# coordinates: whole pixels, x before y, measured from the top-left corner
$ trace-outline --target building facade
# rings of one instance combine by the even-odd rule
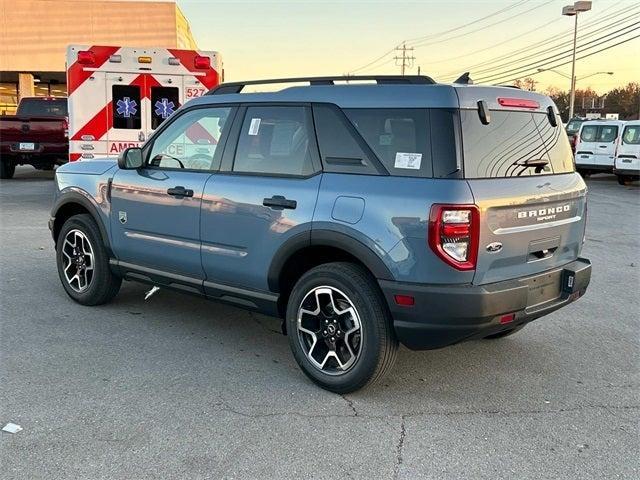
[[[68,45],[74,44],[146,47],[154,46],[172,48],[193,49],[197,48],[187,20],[174,0],[0,0],[0,115],[13,113],[21,96],[45,95],[66,96],[65,53]]]

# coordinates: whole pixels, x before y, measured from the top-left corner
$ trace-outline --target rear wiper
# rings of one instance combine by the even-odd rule
[[[544,159],[527,159],[525,160],[520,160],[515,162],[514,165],[524,167],[517,173],[517,177],[523,174],[527,168],[531,167],[535,167],[535,174],[541,173],[544,168],[549,164],[549,161]]]

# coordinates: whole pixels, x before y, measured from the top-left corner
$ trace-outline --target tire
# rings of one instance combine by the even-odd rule
[[[632,176],[626,175],[617,175],[617,180],[619,184],[625,186],[634,181],[634,179]]]
[[[56,257],[58,273],[64,289],[73,300],[83,305],[91,306],[103,304],[109,302],[118,292],[122,283],[122,279],[114,275],[109,266],[109,256],[103,244],[100,232],[93,218],[88,214],[81,214],[70,217],[63,225],[57,238]]]
[[[518,332],[523,329],[525,325],[521,325],[514,328],[507,330],[502,331],[495,334],[489,335],[483,338],[486,339],[491,340],[495,340],[507,337],[512,335]]]
[[[590,171],[583,169],[578,168],[577,171],[583,178],[587,178],[590,174]]]
[[[15,171],[15,164],[10,160],[6,160],[4,161],[0,161],[0,179],[9,179],[13,178]]]
[[[366,270],[352,263],[336,262],[318,266],[305,273],[296,283],[289,298],[286,315],[289,342],[295,359],[302,370],[313,382],[327,390],[342,394],[358,390],[379,380],[394,364],[398,348],[388,308],[376,282]],[[337,306],[333,313],[328,306],[332,304]]]

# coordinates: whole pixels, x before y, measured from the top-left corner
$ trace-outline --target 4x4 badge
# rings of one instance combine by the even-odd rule
[[[119,220],[121,224],[125,224],[127,221],[127,213],[124,211],[119,211]]]
[[[495,253],[500,251],[501,250],[503,246],[502,243],[498,242],[492,242],[486,246],[486,250],[491,253]]]

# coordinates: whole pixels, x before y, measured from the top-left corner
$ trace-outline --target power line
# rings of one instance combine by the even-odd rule
[[[476,74],[485,72],[485,71],[509,65],[523,59],[513,59],[512,57],[521,53],[523,49],[518,49],[502,54],[498,57],[446,73],[441,76],[445,78],[449,77],[453,78],[458,75],[460,71],[471,71]],[[624,8],[594,21],[586,23],[583,27],[583,31],[604,23],[615,17],[625,17],[621,20],[617,20],[612,23],[600,28],[596,31],[581,35],[582,39],[598,34],[607,29],[629,20],[629,8]],[[573,32],[568,32],[559,36],[553,35],[535,43],[526,45],[529,56],[535,56],[530,54],[532,48],[535,48],[540,46],[544,47],[545,53],[549,53],[550,49],[561,47],[559,45],[551,47],[547,44],[564,37],[568,38],[573,36]],[[493,65],[491,69],[483,70],[475,70],[479,67],[489,66],[487,65]],[[504,61],[505,57],[512,59],[503,64],[495,65],[497,63]],[[640,9],[640,5],[631,8],[632,12],[636,8]],[[570,42],[563,42],[567,47]],[[521,38],[520,36],[512,38],[515,39]],[[563,19],[560,16],[558,20]]]
[[[495,81],[506,76],[516,75],[518,73],[531,67],[531,68],[544,66],[548,63],[570,57],[572,50],[566,50],[528,64],[522,65],[486,76],[478,78],[477,81],[482,82]],[[639,29],[640,22],[636,22],[621,29],[585,43],[579,46],[579,51],[582,52],[597,47],[602,44],[618,38],[625,35],[633,32]],[[612,38],[605,39],[613,35],[617,35]],[[629,30],[630,27],[636,27]],[[628,30],[622,33],[622,30]],[[596,45],[588,46],[588,45],[595,44]]]
[[[610,49],[623,44],[627,43],[636,39],[640,38],[640,35],[636,35],[636,36],[629,38],[591,53],[584,55],[580,57],[576,58],[576,61],[586,58]],[[534,76],[544,72],[535,71],[535,72],[528,73],[511,79],[502,81],[497,84],[502,85],[508,83],[513,82],[525,76]],[[557,68],[571,63],[571,60],[565,62],[548,67],[547,70]]]

